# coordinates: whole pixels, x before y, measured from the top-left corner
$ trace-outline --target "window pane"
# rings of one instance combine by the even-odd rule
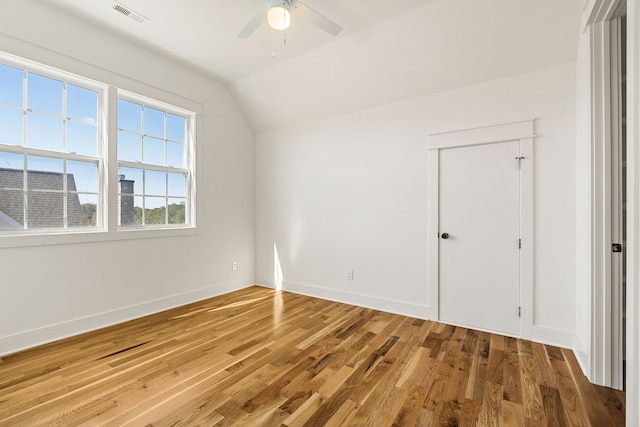
[[[31,147],[57,151],[62,151],[62,120],[57,118],[42,115],[29,112],[27,118],[27,146]]]
[[[68,121],[67,123],[66,144],[66,152],[95,156],[97,155],[97,126]]]
[[[21,154],[17,154],[2,152],[0,152],[0,188],[8,188],[19,189],[23,188],[23,176],[22,176],[24,165],[24,156]]]
[[[134,196],[130,195],[126,195],[129,193],[129,187],[122,187],[122,194],[118,195],[119,204],[118,208],[119,214],[118,220],[118,225],[124,226],[133,225],[134,223]],[[129,184],[128,182],[124,181],[120,184],[125,185]]]
[[[68,191],[75,191],[93,193],[98,193],[98,167],[97,163],[83,162],[67,161]]]
[[[145,170],[145,195],[153,195],[162,196],[166,195],[166,173],[150,170]]]
[[[29,190],[51,190],[63,191],[63,160],[32,156],[28,156],[27,161],[27,185]]]
[[[148,107],[144,107],[144,134],[161,138],[164,138],[164,112]]]
[[[40,228],[63,227],[63,194],[43,191],[29,191],[27,194],[27,214],[28,228]]]
[[[67,227],[84,227],[84,222],[82,208],[80,204],[79,195],[76,193],[68,193],[67,198]]]
[[[21,107],[23,106],[23,91],[24,71],[6,65],[0,64],[0,103]]]
[[[180,168],[186,168],[185,155],[185,150],[186,146],[184,144],[169,142],[167,142],[167,165]]]
[[[63,82],[28,72],[27,85],[27,107],[32,110],[62,116],[63,96]]]
[[[142,105],[120,99],[118,101],[118,122],[117,127],[120,129],[141,133],[142,131]]]
[[[168,205],[168,224],[186,224],[185,218],[186,206],[186,199],[169,198]]]
[[[98,195],[78,194],[79,201],[81,209],[82,215],[83,226],[88,227],[93,227],[97,226],[97,219]]]
[[[142,214],[143,210],[142,205],[144,199],[140,196],[127,195],[128,190],[125,188],[119,198],[118,215],[118,226],[127,226],[142,225]]]
[[[5,229],[9,230],[14,229],[23,229],[24,221],[24,195],[22,190],[8,190],[0,188],[0,229]],[[2,170],[0,170],[0,177],[2,174]]]
[[[143,197],[139,196],[135,196],[137,197],[134,197],[134,225],[142,225],[143,223]]]
[[[145,197],[145,224],[166,224],[166,199],[159,197]]]
[[[22,188],[24,184],[23,169],[23,155],[0,152],[0,229],[22,229],[24,222],[24,197]]]
[[[119,167],[118,172],[120,185],[121,189],[120,193],[125,193],[122,189],[126,189],[126,193],[131,194],[131,190],[128,189],[131,187],[134,194],[143,194],[143,170],[134,168]]]
[[[119,131],[118,134],[118,143],[117,147],[118,155],[118,160],[122,160],[136,162],[142,162],[142,138],[140,135],[132,134],[127,132]]]
[[[167,113],[167,138],[171,140],[184,143],[186,140],[186,118],[182,117]]]
[[[186,197],[186,174],[182,173],[168,173],[168,195],[174,197]]]
[[[0,106],[0,143],[10,145],[23,145],[23,112],[19,110]]]
[[[148,137],[144,137],[144,163],[160,165],[164,165],[164,140],[153,138]]]
[[[98,99],[98,93],[94,91],[69,84],[67,84],[67,117],[81,121],[90,124],[97,124]]]

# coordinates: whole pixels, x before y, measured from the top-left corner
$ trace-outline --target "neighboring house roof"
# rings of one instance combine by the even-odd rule
[[[19,229],[23,228],[23,224],[20,223],[16,221],[16,220],[0,210],[0,229]],[[0,198],[2,194],[1,195],[2,190],[0,190]]]
[[[27,175],[28,181],[28,189],[38,189],[38,191],[28,191],[28,218],[29,228],[63,227],[63,196],[62,192],[64,175],[56,172],[28,171]],[[5,223],[10,228],[22,228],[24,224],[24,215],[23,170],[0,168],[0,229]],[[82,210],[76,190],[76,184],[73,174],[67,174],[67,188],[69,192],[67,199],[67,227],[76,227],[84,225]]]

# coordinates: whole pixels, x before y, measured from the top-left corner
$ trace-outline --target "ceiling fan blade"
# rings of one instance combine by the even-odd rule
[[[238,37],[243,38],[248,38],[252,33],[256,31],[259,26],[266,20],[266,15],[265,11],[262,7],[259,12],[255,15],[239,34]]]
[[[342,27],[309,7],[302,2],[294,0],[291,6],[291,12],[298,16],[299,16],[315,25],[333,36],[337,36],[341,31]]]

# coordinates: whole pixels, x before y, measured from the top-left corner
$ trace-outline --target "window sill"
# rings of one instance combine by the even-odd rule
[[[0,235],[0,249],[4,248],[57,245],[90,243],[153,238],[165,238],[191,236],[199,234],[195,227],[181,227],[177,228],[160,228],[146,229],[142,228],[120,229],[117,231],[73,231],[55,232],[32,234],[10,234]]]

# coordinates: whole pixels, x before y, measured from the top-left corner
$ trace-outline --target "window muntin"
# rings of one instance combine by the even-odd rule
[[[120,97],[118,101],[118,154],[119,198],[121,205],[118,220],[119,227],[172,226],[181,226],[190,225],[190,204],[191,194],[189,187],[191,171],[187,162],[187,155],[189,148],[187,133],[192,120],[189,115],[177,111],[168,106],[154,105],[132,98]]]
[[[25,230],[70,229],[95,229],[101,226],[100,219],[101,206],[100,175],[103,160],[98,155],[100,151],[100,119],[98,106],[101,95],[101,89],[88,83],[46,75],[42,73],[7,65],[0,63],[0,231]]]

